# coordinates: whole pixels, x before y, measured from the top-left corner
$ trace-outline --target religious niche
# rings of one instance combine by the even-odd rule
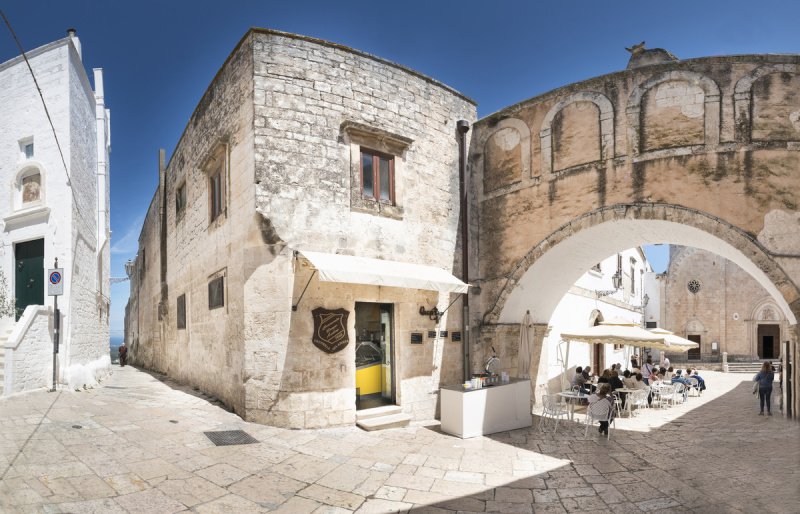
[[[347,326],[349,315],[349,311],[342,309],[333,309],[317,308],[312,311],[314,323],[314,330],[312,338],[312,343],[321,350],[327,353],[335,353],[345,348],[349,343],[349,338],[347,330]]]
[[[41,200],[41,175],[37,173],[26,176],[22,180],[22,203],[25,204],[37,202]]]

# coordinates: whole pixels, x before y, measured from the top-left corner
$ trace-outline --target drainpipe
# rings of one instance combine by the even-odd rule
[[[467,217],[467,206],[468,196],[466,184],[467,173],[466,164],[467,154],[466,135],[470,128],[469,122],[465,120],[458,120],[457,125],[457,130],[459,141],[459,177],[460,199],[460,211],[462,250],[462,281],[469,285],[468,234],[469,229]],[[462,338],[463,372],[464,382],[471,378],[470,368],[470,347],[471,339],[469,330],[470,326],[469,319],[469,289],[462,297]]]

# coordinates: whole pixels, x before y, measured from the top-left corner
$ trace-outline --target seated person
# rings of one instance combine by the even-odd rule
[[[687,369],[687,373],[686,376],[689,377],[695,378],[698,382],[699,386],[699,391],[703,392],[706,388],[705,382],[703,378],[697,374],[697,370],[695,370]]]
[[[619,373],[615,370],[611,371],[609,381],[608,383],[611,385],[612,391],[624,388],[624,385],[622,381],[619,377]]]
[[[625,388],[636,389],[636,377],[629,370],[625,370],[623,374],[622,382]],[[644,386],[643,381],[641,386]]]
[[[645,383],[643,379],[643,375],[640,373],[636,373],[635,377],[635,381],[633,387],[635,389],[644,389],[648,387]]]
[[[605,419],[600,422],[599,434],[608,434],[609,421],[605,420],[610,417],[613,421],[614,405],[614,398],[612,394],[608,383],[600,385],[596,393],[589,396],[589,405],[588,409],[596,416]]]
[[[606,369],[604,369],[600,377],[598,379],[598,385],[604,383],[610,383],[611,374],[610,370]]]
[[[666,380],[670,380],[676,375],[674,371],[673,367],[670,366],[666,371],[665,369],[665,378]]]
[[[581,391],[587,394],[591,394],[591,388],[589,383],[588,385],[585,375],[583,374],[583,370],[580,366],[576,368],[575,373],[570,383],[571,388],[580,387]]]
[[[681,383],[685,386],[683,390],[683,396],[685,402],[688,397],[688,393],[691,386],[691,382],[686,378],[679,375],[675,375],[669,382],[673,384]]]

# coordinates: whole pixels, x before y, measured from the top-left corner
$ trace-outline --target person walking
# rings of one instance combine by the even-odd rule
[[[761,369],[754,378],[753,381],[758,383],[758,390],[760,406],[760,410],[759,415],[764,415],[764,407],[766,402],[767,412],[770,417],[771,415],[771,395],[773,387],[774,373],[770,362],[764,362]]]
[[[118,348],[119,356],[120,366],[123,367],[126,365],[127,353],[127,348],[124,342],[123,342],[121,346]]]

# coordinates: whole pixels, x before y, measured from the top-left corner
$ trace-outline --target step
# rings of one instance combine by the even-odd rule
[[[402,408],[396,405],[386,405],[368,409],[364,409],[357,411],[356,416],[357,421],[359,421],[377,417],[398,414],[402,413]]]
[[[408,426],[412,418],[407,414],[399,413],[401,414],[395,414],[371,418],[357,421],[357,426],[367,431],[372,431],[396,428],[400,428]]]

